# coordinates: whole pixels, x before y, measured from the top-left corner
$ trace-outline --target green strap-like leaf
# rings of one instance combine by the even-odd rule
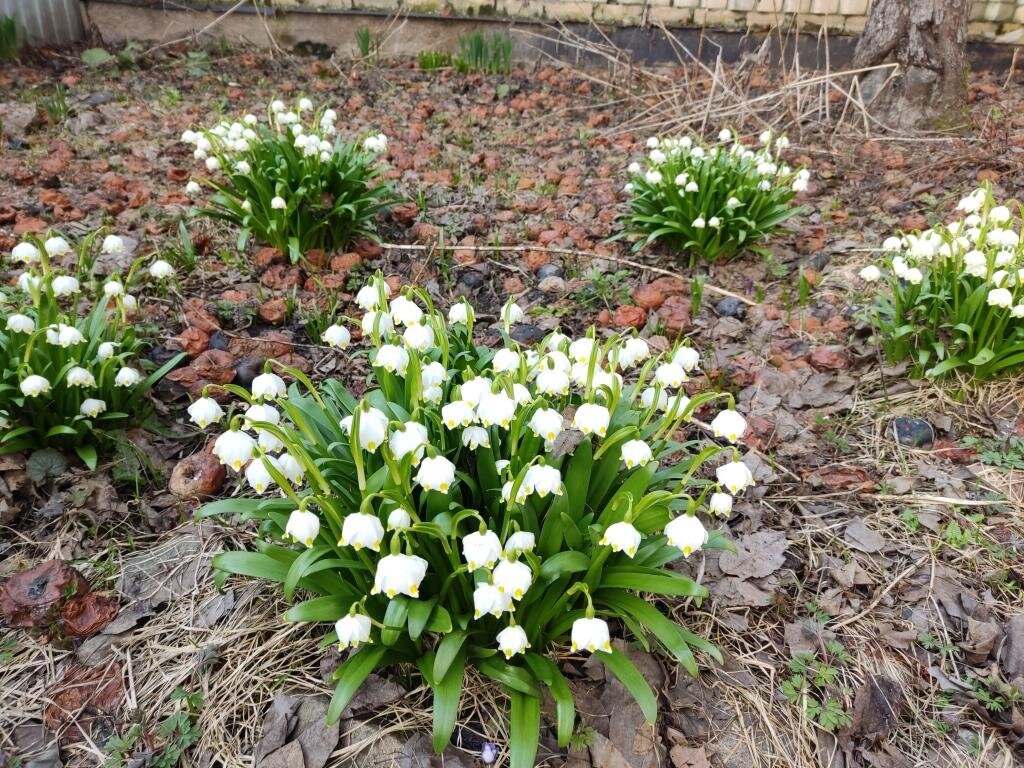
[[[556,705],[557,729],[557,742],[560,747],[567,747],[573,734],[575,721],[575,708],[572,693],[564,677],[559,670],[556,664],[545,656],[531,652],[525,655],[525,661],[536,677],[547,686]]]
[[[516,690],[508,690],[511,702],[510,721],[510,768],[533,768],[539,743],[540,715],[540,701],[539,697],[521,693]]]
[[[327,711],[327,725],[332,725],[339,720],[346,706],[374,669],[384,661],[387,650],[384,646],[370,645],[362,648],[347,659],[334,673],[334,679],[338,681]]]
[[[658,709],[656,696],[650,686],[633,663],[617,649],[613,649],[610,653],[599,651],[594,654],[615,676],[630,693],[640,707],[648,723],[653,724],[657,721]]]

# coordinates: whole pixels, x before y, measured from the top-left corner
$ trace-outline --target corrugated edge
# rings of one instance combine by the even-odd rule
[[[20,29],[30,42],[34,44],[63,45],[80,40],[84,37],[84,27],[79,0],[0,0],[0,15],[15,17]]]

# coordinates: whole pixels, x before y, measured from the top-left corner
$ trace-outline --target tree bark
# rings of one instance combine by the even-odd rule
[[[889,67],[861,77],[861,89],[872,114],[888,126],[895,128],[953,130],[968,124],[968,113],[966,105],[968,74],[966,55],[967,24],[970,0],[872,0],[869,18],[854,55],[854,67],[868,67],[895,61],[899,66],[895,73]]]

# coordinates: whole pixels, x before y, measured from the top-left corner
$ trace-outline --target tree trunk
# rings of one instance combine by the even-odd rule
[[[886,68],[861,77],[861,89],[871,113],[888,126],[896,128],[952,130],[963,126],[969,121],[966,100],[968,74],[965,47],[970,0],[872,0],[869,18],[854,55],[854,67],[868,67],[895,61],[899,66],[894,75],[892,69]]]

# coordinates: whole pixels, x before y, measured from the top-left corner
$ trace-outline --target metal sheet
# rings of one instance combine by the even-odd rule
[[[84,38],[84,29],[79,0],[0,0],[0,16],[14,16],[21,30],[33,44],[65,44]]]

